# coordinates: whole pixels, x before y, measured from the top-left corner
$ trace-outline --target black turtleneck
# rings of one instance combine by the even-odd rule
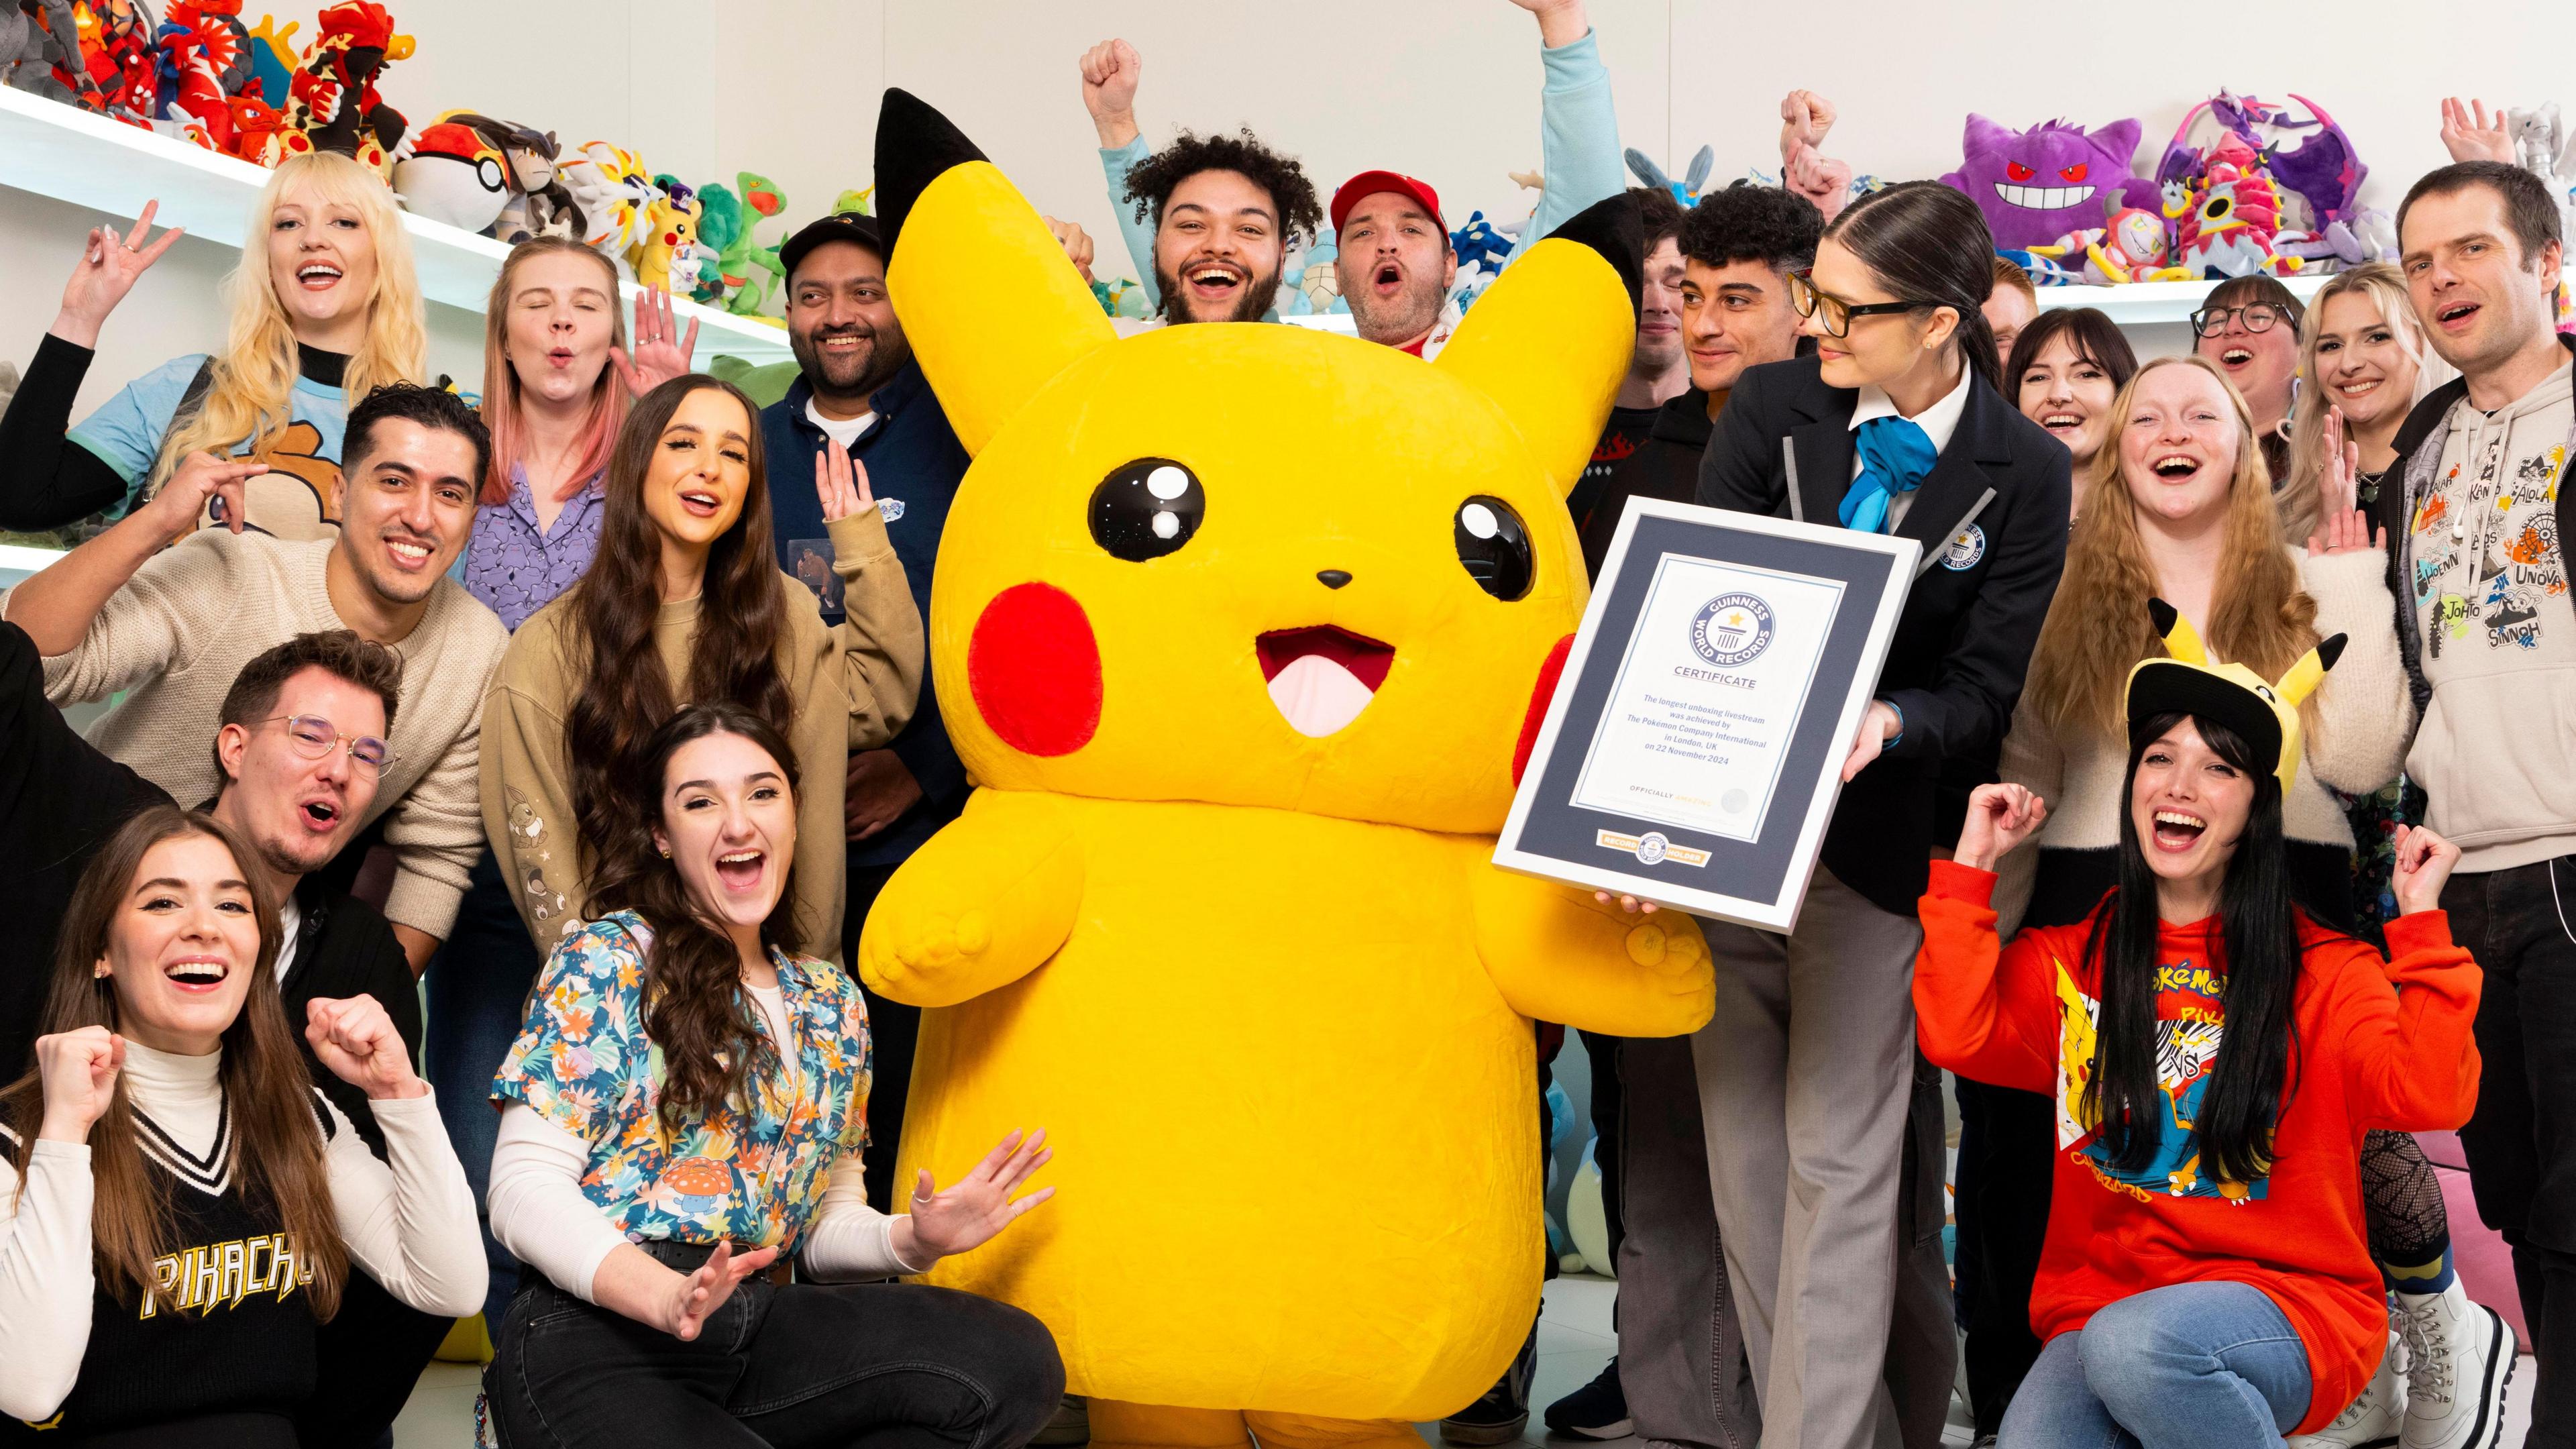
[[[327,387],[338,388],[343,386],[350,355],[322,350],[299,342],[297,346],[300,375],[305,379]]]

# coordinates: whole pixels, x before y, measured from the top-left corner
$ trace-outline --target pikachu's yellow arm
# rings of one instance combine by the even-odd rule
[[[1509,1004],[1522,1015],[1608,1035],[1664,1038],[1693,1031],[1710,1021],[1715,1000],[1710,954],[1694,921],[1678,913],[1631,916],[1592,900],[1589,893],[1504,871],[1481,861],[1473,864],[1469,890],[1476,947],[1491,979]]]
[[[897,871],[869,910],[859,948],[859,971],[868,987],[894,1000],[922,1007],[955,1005],[1017,980],[1048,960],[1064,944],[1075,921],[1084,886],[1084,855],[1060,799],[1043,794],[977,789],[959,819],[942,829]]]

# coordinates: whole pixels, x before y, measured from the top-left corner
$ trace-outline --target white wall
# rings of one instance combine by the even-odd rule
[[[1312,0],[1285,7],[1212,6],[1201,0],[669,0],[406,0],[395,12],[420,49],[388,73],[384,94],[417,122],[465,106],[557,131],[568,144],[608,138],[694,183],[760,170],[785,188],[796,221],[870,179],[874,113],[882,86],[904,85],[948,112],[1045,210],[1079,220],[1104,243],[1103,272],[1126,273],[1073,68],[1084,46],[1113,34],[1132,39],[1146,60],[1138,111],[1148,136],[1245,123],[1304,159],[1321,190],[1370,165],[1410,170],[1439,186],[1454,221],[1472,209],[1517,218],[1532,202],[1504,173],[1538,166],[1536,23],[1506,0]],[[1792,85],[1823,90],[1843,112],[1830,150],[1887,177],[1932,176],[1956,164],[1963,115],[1974,109],[2019,127],[2061,115],[2086,124],[2139,115],[2149,169],[2186,108],[2221,85],[2270,97],[2294,89],[2323,103],[2349,128],[2372,171],[2368,199],[2392,207],[2407,180],[2441,161],[2436,101],[2453,90],[2514,104],[2575,100],[2576,8],[2560,0],[2486,0],[2471,13],[2409,0],[2225,7],[2123,28],[2081,10],[1982,0],[1886,0],[1762,7],[1738,0],[1593,0],[1592,16],[1614,79],[1623,140],[1677,169],[1703,141],[1716,144],[1721,177],[1776,163],[1776,99]],[[183,242],[112,322],[84,404],[144,367],[221,335],[213,285],[232,259],[224,248]],[[48,320],[89,216],[63,204],[0,192],[0,355],[24,360]],[[433,365],[471,381],[480,373],[477,319],[434,308]]]

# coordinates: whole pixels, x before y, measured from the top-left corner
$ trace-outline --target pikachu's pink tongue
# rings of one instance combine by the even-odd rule
[[[1285,665],[1269,682],[1268,694],[1289,724],[1303,735],[1320,738],[1338,732],[1356,718],[1373,698],[1373,691],[1346,667],[1320,654],[1306,654]]]

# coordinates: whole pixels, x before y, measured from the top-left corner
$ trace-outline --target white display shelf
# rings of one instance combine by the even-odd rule
[[[2085,307],[2097,308],[2122,327],[2164,324],[2187,325],[2189,316],[2203,305],[2208,294],[2220,283],[2205,282],[2146,282],[2112,286],[2042,286],[2037,289],[2038,306],[2043,310]],[[2325,275],[2285,277],[2284,284],[2304,305],[2325,282]]]
[[[0,185],[132,219],[149,200],[159,201],[156,225],[185,227],[189,235],[240,248],[250,206],[269,174],[265,168],[12,88],[0,87]],[[480,315],[508,248],[499,241],[406,213],[421,289],[428,299]],[[701,323],[694,361],[701,366],[720,353],[760,364],[793,360],[785,330],[682,300],[675,306],[683,331],[692,317]],[[639,290],[629,284],[623,289],[631,299]]]

